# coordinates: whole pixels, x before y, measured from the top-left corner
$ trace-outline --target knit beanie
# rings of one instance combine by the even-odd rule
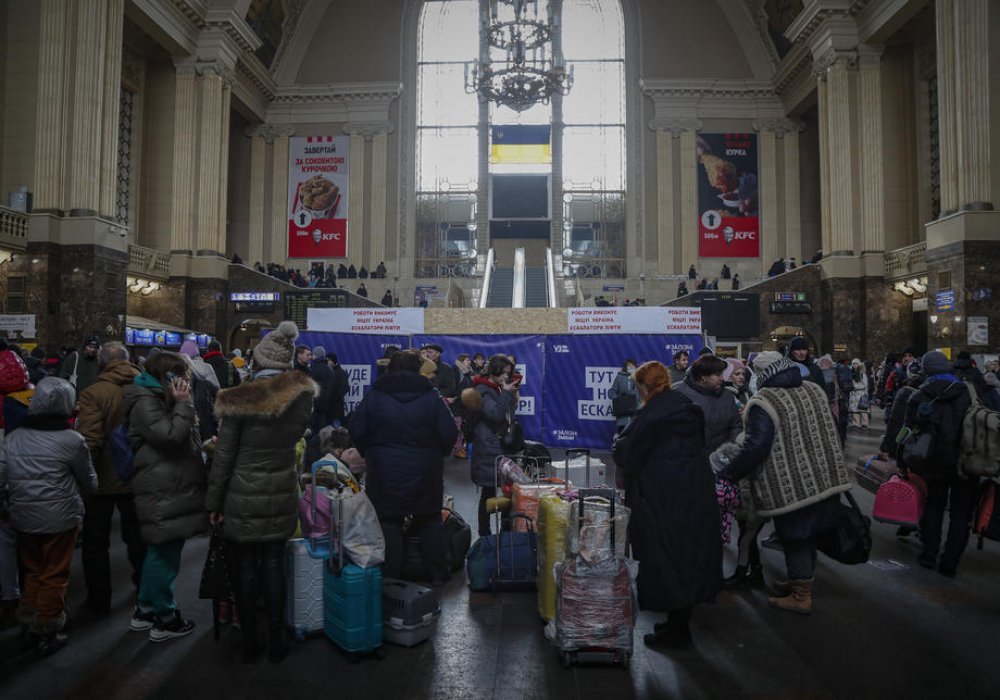
[[[313,358],[321,360],[325,359],[327,355],[325,348],[321,346],[317,346],[312,349]]]
[[[185,355],[190,358],[198,357],[199,351],[196,343],[190,340],[186,340],[182,345],[180,349],[180,354]]]
[[[950,360],[942,353],[938,351],[930,351],[925,354],[922,359],[923,372],[929,377],[940,374],[944,374],[952,372],[953,366]]]
[[[754,360],[753,367],[756,374],[756,383],[758,388],[764,387],[770,379],[784,371],[791,369],[797,369],[796,365],[776,351],[766,351],[758,354]]]
[[[807,339],[801,336],[797,336],[792,338],[788,345],[788,352],[790,353],[796,350],[809,350],[809,343]]]
[[[286,370],[291,369],[294,352],[295,342],[298,336],[298,327],[291,321],[282,321],[276,329],[264,337],[254,349],[253,354],[253,361],[259,368],[268,369]]]

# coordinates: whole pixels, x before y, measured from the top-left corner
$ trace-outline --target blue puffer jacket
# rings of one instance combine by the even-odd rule
[[[396,372],[380,377],[352,415],[349,429],[353,442],[367,460],[367,492],[380,517],[398,517],[408,515],[429,515],[440,512],[443,496],[443,474],[444,456],[450,453],[457,436],[454,418],[437,391],[425,377],[411,372]]]

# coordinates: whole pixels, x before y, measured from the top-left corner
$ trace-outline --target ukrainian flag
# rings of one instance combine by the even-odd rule
[[[546,164],[552,162],[551,139],[551,125],[507,125],[505,126],[492,126],[491,131],[491,162],[495,164]]]

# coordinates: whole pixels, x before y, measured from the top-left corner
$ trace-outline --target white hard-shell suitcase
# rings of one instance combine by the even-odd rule
[[[309,539],[298,538],[289,540],[286,546],[287,603],[286,608],[287,623],[294,633],[296,639],[302,641],[308,634],[322,630],[324,622],[322,569],[324,557],[310,548]]]

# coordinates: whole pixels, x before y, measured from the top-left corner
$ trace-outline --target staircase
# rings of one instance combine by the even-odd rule
[[[548,306],[548,295],[546,273],[545,267],[529,267],[525,269],[525,307],[530,308],[544,308]]]
[[[496,267],[493,271],[489,292],[486,305],[487,308],[511,308],[513,303],[514,271],[513,267]]]

